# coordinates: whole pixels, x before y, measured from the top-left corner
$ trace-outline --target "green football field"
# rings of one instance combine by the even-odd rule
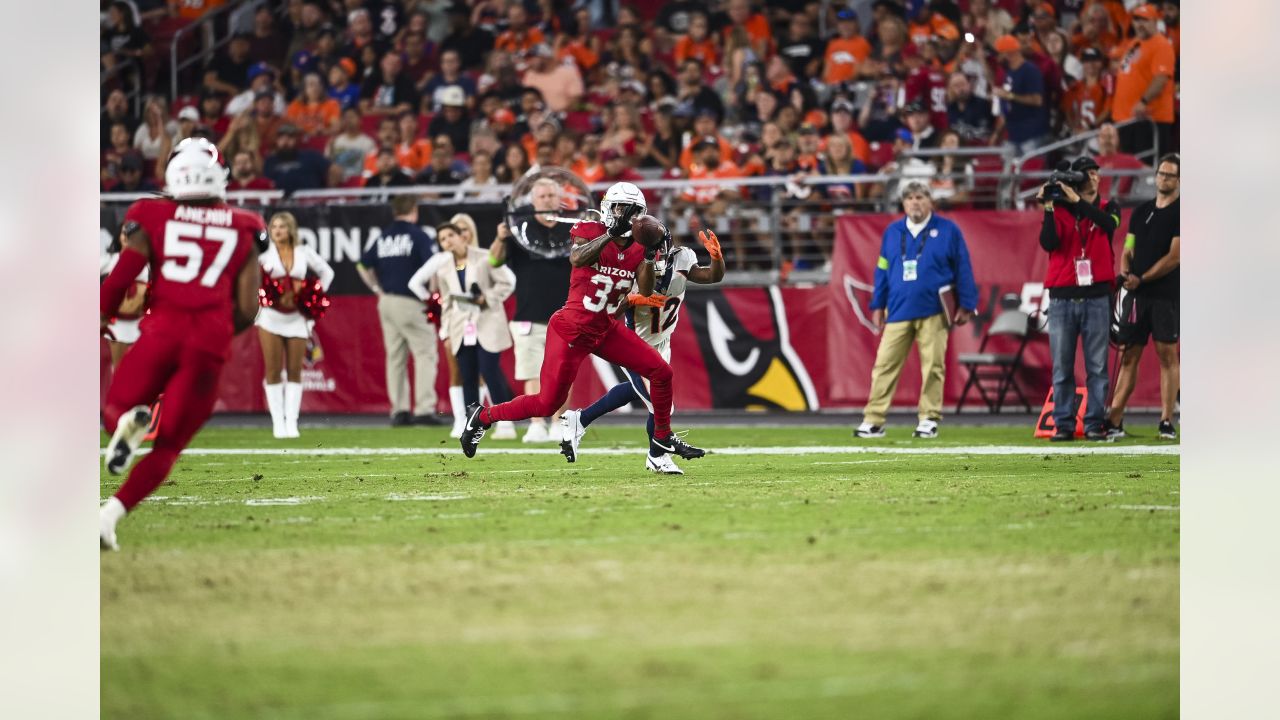
[[[1034,442],[1027,429],[945,427],[938,441],[912,440],[906,427],[882,441],[856,441],[841,427],[698,428],[686,439],[722,453],[683,463],[685,476],[655,476],[643,468],[642,429],[614,426],[590,430],[578,463],[567,465],[554,447],[485,440],[476,459],[466,460],[443,429],[307,429],[300,440],[274,441],[267,430],[207,429],[158,492],[118,526],[122,551],[101,556],[101,677],[103,718],[1172,718],[1179,709],[1179,461],[1175,446],[1147,437],[1107,445]],[[101,496],[113,493],[119,479],[102,474]]]

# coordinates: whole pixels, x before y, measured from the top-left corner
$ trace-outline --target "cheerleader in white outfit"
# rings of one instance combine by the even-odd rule
[[[302,361],[313,322],[298,311],[295,295],[302,288],[309,270],[317,276],[322,288],[327,291],[334,277],[334,271],[312,248],[298,242],[298,227],[296,219],[290,212],[279,212],[272,216],[268,227],[271,243],[266,251],[258,256],[263,274],[280,288],[280,294],[273,307],[261,307],[256,320],[264,361],[264,387],[273,423],[273,435],[277,438],[299,438],[298,421],[303,391],[301,380]],[[282,363],[286,376],[283,383],[280,378]]]
[[[109,335],[108,340],[113,370],[117,367],[128,348],[140,338],[139,322],[145,311],[145,303],[149,280],[149,265],[142,270],[127,292],[114,318],[108,326]],[[119,248],[104,231],[104,240],[108,244],[101,249],[100,258],[100,277],[106,277],[114,268],[119,258]]]

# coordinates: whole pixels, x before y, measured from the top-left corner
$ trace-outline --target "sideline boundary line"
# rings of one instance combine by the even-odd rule
[[[1180,445],[1093,445],[1082,446],[948,446],[926,447],[818,446],[788,446],[732,447],[708,450],[708,456],[786,455],[946,455],[1031,456],[1065,455],[1078,456],[1130,456],[1153,455],[1180,456]],[[195,456],[407,456],[462,455],[460,448],[398,447],[317,447],[313,448],[188,448],[181,454]],[[480,449],[479,455],[559,455],[561,450],[554,448],[501,448]],[[585,448],[579,452],[584,455],[611,455],[643,452],[643,447],[626,448],[609,447]],[[139,449],[139,456],[150,449]]]

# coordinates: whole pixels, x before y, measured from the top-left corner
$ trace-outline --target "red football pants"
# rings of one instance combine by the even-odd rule
[[[536,395],[522,395],[510,401],[489,407],[484,416],[489,422],[521,420],[552,415],[563,405],[581,364],[591,354],[635,372],[649,380],[655,425],[654,430],[655,437],[664,438],[670,434],[670,418],[672,399],[672,370],[655,349],[621,323],[615,321],[600,341],[592,345],[580,336],[572,345],[559,335],[554,322],[550,324],[540,376],[540,392]]]
[[[196,346],[187,338],[198,337],[198,329],[170,330],[153,326],[146,331],[125,355],[114,375],[108,391],[103,416],[105,428],[113,433],[121,416],[135,406],[152,404],[161,392],[165,394],[164,415],[150,453],[138,461],[115,495],[129,511],[148,496],[164,481],[180,454],[211,414],[215,403],[224,356]]]

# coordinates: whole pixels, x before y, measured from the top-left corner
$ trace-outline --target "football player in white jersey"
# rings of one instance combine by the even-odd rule
[[[669,363],[671,354],[670,341],[676,327],[688,283],[711,284],[719,282],[725,274],[725,265],[718,239],[713,231],[699,231],[699,238],[711,257],[710,266],[699,266],[693,248],[673,245],[670,231],[664,227],[664,243],[655,264],[655,284],[653,294],[648,296],[633,294],[627,297],[632,306],[627,315],[627,323]],[[569,462],[575,462],[577,450],[587,427],[596,419],[640,399],[649,409],[648,432],[651,439],[655,428],[651,402],[645,380],[637,374],[628,370],[629,380],[614,387],[589,407],[579,410],[569,410],[563,413],[561,451]],[[647,453],[646,467],[649,471],[666,474],[684,474],[668,453],[657,457]]]

